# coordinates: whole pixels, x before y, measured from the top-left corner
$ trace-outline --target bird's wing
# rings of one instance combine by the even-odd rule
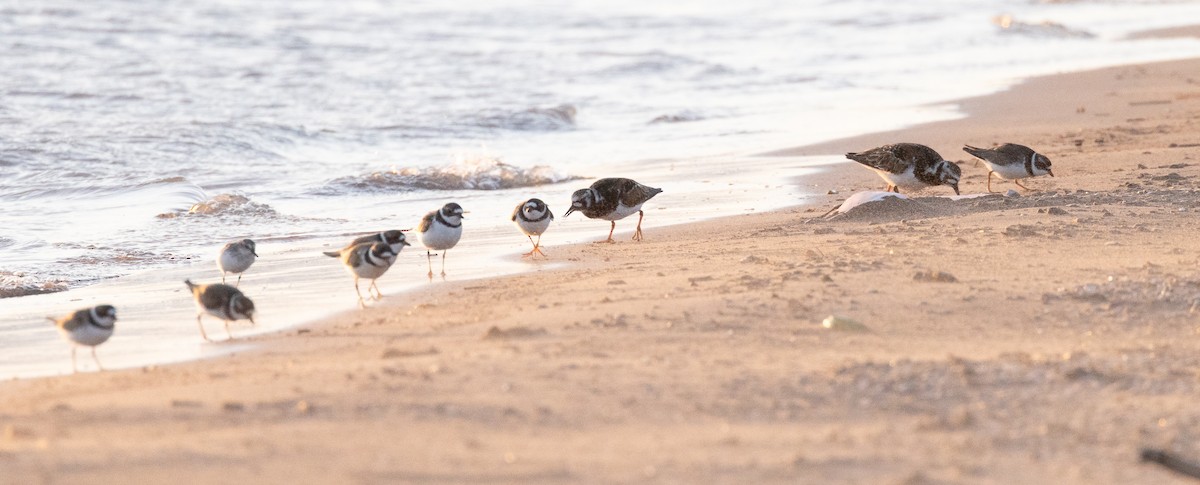
[[[418,227],[418,232],[423,233],[427,232],[431,226],[436,213],[436,212],[430,212],[423,217]]]
[[[888,147],[881,147],[859,153],[849,153],[845,156],[850,159],[869,167],[895,174],[899,174],[904,172],[909,168],[910,164],[901,158]]]
[[[642,204],[662,191],[661,189],[650,187],[625,178],[620,187],[618,199],[623,205],[630,207]]]

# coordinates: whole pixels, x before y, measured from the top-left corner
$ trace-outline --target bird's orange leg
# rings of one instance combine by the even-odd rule
[[[613,243],[615,242],[612,236],[612,235],[615,230],[615,221],[611,221],[611,225],[610,232],[607,239],[602,241],[598,241],[596,242],[603,243]]]
[[[533,248],[532,250],[523,254],[523,257],[528,257],[533,255],[536,251],[536,242],[535,244],[531,236],[527,235],[527,237],[530,241]]]
[[[534,245],[534,251],[538,254],[542,255],[543,257],[547,257],[545,253],[540,249],[540,240],[541,236],[540,233],[537,241]]]

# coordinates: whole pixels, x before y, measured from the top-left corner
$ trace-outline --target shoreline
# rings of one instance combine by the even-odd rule
[[[889,483],[1124,483],[1151,473],[1156,482],[1173,483],[1173,476],[1136,465],[1130,442],[1194,451],[1184,424],[1200,418],[1187,404],[1194,392],[1196,351],[1186,297],[1157,301],[1140,293],[1179,269],[1194,271],[1200,247],[1184,238],[1195,230],[1188,195],[1200,171],[1191,120],[1200,108],[1187,72],[1200,72],[1200,59],[1120,67],[1031,79],[1008,91],[963,102],[968,118],[785,150],[787,156],[848,151],[903,139],[929,144],[952,160],[966,160],[955,145],[1015,141],[1046,150],[1059,176],[1026,183],[1045,192],[953,203],[954,218],[894,214],[883,221],[807,222],[853,190],[879,189],[878,176],[852,165],[836,165],[804,181],[839,192],[804,206],[650,230],[643,244],[555,246],[570,267],[422,288],[374,308],[247,340],[263,346],[223,358],[103,373],[0,383],[6,430],[0,461],[16,473],[101,482],[156,480],[187,473],[196,481],[326,479],[374,482],[483,481],[537,483],[647,481],[737,483],[852,482]],[[861,320],[870,331],[845,334],[822,329],[819,320],[830,313]],[[950,271],[958,283],[912,283],[914,271]],[[981,192],[985,172],[966,164],[962,187]],[[1058,219],[1036,211],[1057,206],[1072,214]],[[244,470],[212,466],[253,460]],[[932,188],[916,195],[946,195],[947,188]],[[1183,294],[1193,279],[1176,275]],[[330,461],[320,469],[290,465]],[[1008,262],[985,267],[980,258]]]
[[[822,179],[825,175],[811,173],[815,171],[822,172],[839,171],[839,164],[846,161],[840,157],[841,152],[862,149],[864,143],[882,144],[888,141],[887,134],[894,133],[901,133],[927,126],[951,126],[961,119],[953,119],[945,121],[929,123],[923,123],[916,127],[865,134],[798,147],[787,148],[762,154],[729,154],[701,157],[709,166],[720,167],[722,163],[714,163],[713,160],[724,161],[724,165],[750,166],[755,164],[754,159],[762,159],[764,155],[777,157],[784,156],[811,157],[815,156],[821,160],[815,161],[797,162],[796,168],[810,172],[804,175],[792,174],[788,178],[801,180],[801,182],[775,186],[774,191],[779,194],[785,194],[789,191],[784,187],[796,187],[811,191],[797,194],[793,191],[790,195],[797,195],[802,199],[818,200],[828,187],[838,187],[844,178],[855,176],[846,174],[834,176],[835,180]],[[37,298],[37,302],[24,302],[13,304],[11,299],[0,299],[0,304],[6,307],[5,314],[19,314],[19,318],[0,318],[0,327],[9,327],[17,330],[23,335],[37,333],[33,329],[15,327],[18,320],[31,318],[40,319],[45,312],[42,308],[64,309],[64,300],[73,302],[87,300],[96,292],[123,293],[128,292],[126,279],[139,279],[143,273],[152,273],[164,278],[176,275],[183,275],[195,278],[197,273],[191,272],[198,265],[204,268],[202,272],[208,275],[211,265],[201,256],[200,261],[189,265],[138,271],[126,275],[104,280],[100,283],[78,288],[72,288],[66,291],[30,294],[15,298]],[[473,261],[478,267],[491,266],[504,266],[502,270],[496,271],[480,270],[468,273],[467,278],[471,280],[501,277],[528,270],[524,261],[513,261],[510,255],[493,252],[477,258]],[[759,212],[765,209],[752,198],[744,197],[740,200],[748,205],[744,210],[735,210],[716,215],[709,214],[696,216],[704,211],[698,211],[694,208],[684,209],[692,212],[681,215],[673,215],[673,220],[667,225],[684,224],[735,216],[739,214]],[[298,308],[292,308],[290,313],[279,313],[287,323],[277,323],[252,329],[251,335],[273,332],[279,332],[308,325],[316,324],[325,317],[299,317],[300,314],[311,313]],[[1196,37],[1196,27],[1181,27],[1143,32],[1131,37],[1142,38]],[[324,271],[319,281],[312,281],[300,291],[310,296],[316,296],[321,288],[341,284],[338,271]],[[13,370],[6,373],[0,373],[0,379],[9,378],[24,378],[59,375],[46,361],[36,365],[37,369],[32,371]],[[939,103],[927,107],[961,106],[957,111],[966,111],[965,116],[970,116],[969,111],[973,104],[979,102],[986,104],[986,100],[998,93],[989,95]],[[135,314],[151,314],[157,317],[164,317],[169,313],[158,307],[157,303],[139,300],[133,300]],[[181,360],[177,354],[158,362],[144,358],[127,360],[125,364],[119,364],[118,368],[134,368],[146,365],[152,365]],[[577,244],[586,238],[581,236],[587,231],[577,224],[566,240],[557,242],[558,245],[569,244]],[[493,227],[489,234],[484,235],[485,241],[480,242],[470,250],[500,242],[506,244],[512,241],[503,241]],[[318,311],[323,315],[339,311],[352,311],[351,306],[329,311],[329,305],[339,305],[338,301],[326,299]],[[719,190],[712,190],[706,194],[693,194],[688,206],[697,199],[713,200]],[[282,282],[292,275],[268,274],[265,279],[274,283]],[[292,255],[293,267],[279,269],[284,273],[294,273],[301,263],[297,263]],[[190,308],[190,301],[175,301],[171,308]],[[139,285],[140,290],[149,290],[165,294],[166,288],[149,288],[144,285]],[[159,343],[165,352],[176,352],[182,349],[175,345],[173,350],[168,348],[171,344]],[[771,203],[765,210],[776,210],[790,206]],[[403,289],[392,295],[398,297],[403,295],[414,285],[405,285]],[[406,257],[402,256],[413,267],[419,266],[415,257]],[[282,249],[284,253],[295,253],[301,246],[294,246]],[[155,332],[173,332],[173,330],[156,324]],[[138,315],[138,319],[132,322],[136,325],[144,325],[147,319]],[[0,359],[0,369],[6,369],[5,365],[19,361],[10,359],[8,363]],[[185,360],[205,357],[189,350],[194,356],[181,358]],[[683,204],[668,204],[673,211],[678,211]],[[753,189],[754,183],[743,183],[742,189],[744,193],[747,187]],[[48,353],[48,348],[31,349],[36,353]],[[693,173],[707,176],[706,172],[692,168]],[[307,249],[313,249],[319,240],[303,247]],[[564,228],[560,225],[555,228],[556,235],[561,233]],[[1032,79],[1052,78],[1060,74],[1031,78]],[[950,155],[950,160],[961,160],[968,157],[958,157]],[[319,250],[327,250],[335,244],[321,246]],[[625,165],[636,169],[637,163],[632,162]],[[726,177],[736,177],[735,172],[730,171]],[[717,204],[732,205],[727,201],[718,201]],[[1021,86],[1031,80],[1020,81],[1017,86]],[[938,149],[944,154],[948,153],[944,147]],[[514,249],[521,244],[507,244]],[[691,164],[692,159],[678,161]],[[855,140],[862,141],[858,144],[847,143]],[[768,175],[758,179],[769,179],[774,178]],[[985,107],[985,111],[996,111],[990,107]],[[469,195],[466,199],[474,199],[476,195]],[[670,172],[676,171],[672,162]],[[715,186],[726,181],[717,180]],[[29,311],[30,307],[37,307],[35,311]],[[49,335],[53,333],[47,330],[44,334]],[[180,344],[178,337],[173,343]],[[957,151],[952,149],[948,152],[952,154]],[[123,312],[123,321],[128,313]],[[181,315],[188,312],[173,312]],[[122,340],[119,333],[116,341]],[[870,187],[863,181],[863,187]],[[127,353],[120,358],[129,357]],[[476,241],[467,241],[468,245]],[[177,289],[170,293],[179,293]],[[147,310],[148,305],[154,308]],[[821,204],[826,202],[811,202]],[[60,344],[55,341],[51,344]]]
[[[116,335],[98,350],[103,364],[110,369],[131,369],[207,358],[227,354],[220,339],[215,346],[197,343],[194,305],[182,285],[184,278],[209,283],[221,280],[212,258],[200,257],[178,267],[144,270],[74,290],[0,300],[0,327],[5,329],[14,347],[0,356],[0,379],[63,376],[71,367],[60,356],[68,347],[42,319],[51,309],[77,308],[99,304],[117,304],[120,321]],[[320,254],[339,247],[354,234],[330,242],[327,238],[297,242],[275,242],[276,238],[258,239],[260,258],[248,272],[242,287],[258,307],[257,325],[233,324],[236,348],[245,347],[244,337],[284,332],[316,323],[335,314],[357,311],[350,279],[338,261]],[[690,181],[657,198],[647,212],[648,224],[664,227],[776,207],[780,204],[752,200],[767,191],[770,200],[785,200],[792,190],[790,184],[765,184],[776,161],[725,156],[699,160],[696,166],[671,167],[670,173]],[[487,202],[501,196],[489,193],[454,198],[472,212],[467,221],[468,236],[449,255],[450,282],[476,281],[558,266],[564,261],[519,258],[529,244],[508,220],[512,207]],[[577,216],[562,220],[563,202],[573,190],[586,186],[587,179],[509,195],[525,197],[554,195],[551,207],[561,215],[546,243],[551,248],[593,240],[603,224]],[[412,235],[413,246],[403,253],[380,282],[387,298],[401,298],[426,285],[424,250]],[[629,221],[621,222],[617,235],[633,233]],[[680,205],[684,191],[693,203]],[[414,227],[419,218],[413,218],[412,223],[401,227]],[[209,325],[220,323],[205,317]]]

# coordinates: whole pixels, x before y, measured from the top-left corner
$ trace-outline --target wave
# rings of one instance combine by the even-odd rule
[[[1071,29],[1061,24],[1050,21],[1044,21],[1037,23],[1026,22],[1014,19],[1012,15],[1005,14],[993,17],[993,23],[999,27],[1003,33],[1043,37],[1062,38],[1092,38],[1097,37],[1094,33],[1082,30]]]
[[[42,281],[34,277],[21,273],[16,273],[5,271],[0,271],[0,298],[7,298],[64,291],[68,288],[65,283],[58,281]]]
[[[680,123],[698,121],[705,119],[701,114],[690,111],[677,112],[679,113],[661,115],[656,117],[649,121],[649,124],[674,123]]]
[[[486,157],[459,161],[447,166],[418,168],[413,166],[359,176],[343,177],[330,181],[319,192],[323,195],[339,195],[347,190],[360,191],[460,190],[496,190],[536,186],[556,183],[583,178],[561,173],[547,166],[540,165],[527,168],[505,163],[496,158]]]
[[[576,125],[577,108],[569,103],[549,108],[531,108],[513,113],[506,113],[485,115],[472,124],[486,128],[495,128],[520,131],[561,131],[574,129]]]
[[[178,211],[159,214],[157,217],[161,219],[169,219],[184,216],[252,216],[267,217],[278,216],[277,212],[268,205],[252,201],[247,197],[237,194],[220,194],[209,199],[192,204],[186,211]]]
[[[740,70],[727,64],[715,63],[687,56],[659,51],[651,51],[642,53],[628,54],[594,53],[599,59],[609,59],[616,61],[594,71],[593,74],[600,77],[636,77],[662,75],[687,76],[694,78],[719,77],[741,72]]]

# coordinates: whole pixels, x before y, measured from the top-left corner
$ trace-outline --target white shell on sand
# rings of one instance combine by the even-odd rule
[[[902,199],[909,199],[905,195],[892,192],[876,191],[866,191],[862,192],[858,192],[848,197],[836,211],[836,213],[845,213],[858,206],[869,203],[880,201],[889,197],[894,197]]]
[[[822,326],[827,329],[839,331],[858,332],[864,332],[870,330],[867,326],[860,322],[846,317],[831,315],[823,320]]]

